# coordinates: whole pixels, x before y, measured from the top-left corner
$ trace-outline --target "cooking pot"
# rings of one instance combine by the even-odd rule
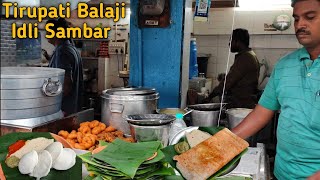
[[[231,109],[227,109],[226,112],[228,120],[229,128],[231,129],[235,127],[252,111],[252,109],[242,108],[233,108]]]
[[[165,108],[163,109],[157,109],[157,113],[161,114],[174,115],[179,114],[183,114],[183,116],[185,116],[193,111],[193,109],[189,109],[187,108],[183,109],[177,108]]]
[[[42,123],[62,117],[61,107],[63,83],[64,83],[64,75],[65,71],[63,69],[42,67],[1,67],[1,123],[28,126],[33,126],[37,123]]]
[[[217,126],[218,122],[219,115],[220,111],[219,111],[221,106],[223,107],[227,104],[225,103],[210,103],[208,104],[197,104],[188,106],[188,108],[193,109],[193,110],[191,113],[191,122],[193,126],[200,126],[204,127],[213,126]]]
[[[130,135],[130,130],[129,125],[123,117],[127,115],[138,114],[153,114],[156,112],[159,95],[154,89],[148,88],[113,88],[115,89],[110,89],[103,91],[101,98],[102,98],[102,107],[101,112],[102,110],[102,122],[112,126],[122,131],[127,135]]]

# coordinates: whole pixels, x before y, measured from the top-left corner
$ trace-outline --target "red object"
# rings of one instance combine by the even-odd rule
[[[8,147],[8,157],[12,154],[19,150],[19,149],[25,145],[26,141],[24,140],[18,140],[18,141]]]

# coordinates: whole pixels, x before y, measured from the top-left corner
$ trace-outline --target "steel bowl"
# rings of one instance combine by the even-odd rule
[[[168,124],[172,122],[176,119],[175,116],[171,115],[163,114],[138,114],[134,115],[130,115],[124,116],[124,117],[128,123],[136,125],[145,126],[156,126]]]
[[[171,124],[172,123],[162,125],[154,126],[146,126],[133,124],[129,122],[130,130],[131,132],[131,136],[138,142],[158,141],[161,141],[163,146],[164,147],[166,147],[168,145],[169,137],[169,132]]]

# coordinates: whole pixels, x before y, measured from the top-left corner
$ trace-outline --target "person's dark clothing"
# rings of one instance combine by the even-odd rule
[[[260,67],[259,62],[254,52],[249,48],[246,50],[238,53],[235,57],[234,63],[231,67],[229,73],[227,74],[226,81],[225,89],[226,95],[226,99],[225,99],[228,104],[228,108],[254,108],[257,102],[257,97],[256,97]],[[212,93],[209,96],[210,99],[218,95],[222,95],[224,83],[224,81],[221,81],[218,86],[214,88]]]
[[[77,49],[67,40],[62,43],[56,47],[50,62],[49,67],[56,68],[60,68],[65,70],[65,76],[70,76],[72,83],[72,87],[71,92],[67,95],[63,97],[61,109],[68,115],[75,113],[80,111],[82,106],[82,101],[81,101],[83,90],[83,73],[82,60],[80,55]]]

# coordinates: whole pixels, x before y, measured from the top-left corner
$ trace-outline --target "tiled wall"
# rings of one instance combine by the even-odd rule
[[[8,66],[16,66],[17,62],[16,61],[16,43],[15,39],[12,39],[11,26],[11,24],[15,21],[9,20],[5,20],[1,19],[1,50],[0,48],[1,54],[1,67]]]
[[[274,65],[281,57],[293,51],[301,46],[296,39],[292,29],[286,33],[278,31],[272,32],[271,33],[259,31],[254,31],[255,27],[259,27],[255,23],[260,23],[259,18],[260,16],[262,22],[266,19],[265,12],[254,12],[254,21],[252,16],[243,16],[243,14],[247,14],[247,11],[241,12],[238,11],[237,14],[242,18],[241,22],[247,22],[242,24],[235,22],[236,26],[233,28],[240,28],[240,27],[248,29],[250,34],[250,46],[256,53],[260,61],[264,59],[266,60],[269,66],[269,73],[271,72]],[[202,23],[194,23],[194,32],[196,32],[198,54],[211,54],[208,64],[207,76],[211,77],[215,80],[218,74],[226,72],[229,53],[229,41],[231,29],[231,27],[226,27],[228,24],[232,24],[232,21],[228,21],[228,16],[225,22],[224,20],[224,25],[217,23],[215,26],[212,22]],[[223,17],[222,14],[230,15],[231,10],[227,8],[226,12],[222,12],[219,9],[218,17]],[[228,67],[228,70],[233,63],[235,54],[230,52],[230,59]],[[274,12],[267,12],[271,15],[275,14],[280,14],[276,11]],[[218,15],[211,14],[212,18]],[[214,81],[214,85],[216,85],[218,81]],[[221,27],[225,27],[224,31],[223,32]],[[230,28],[227,32],[225,28]],[[246,20],[243,18],[250,18]]]

